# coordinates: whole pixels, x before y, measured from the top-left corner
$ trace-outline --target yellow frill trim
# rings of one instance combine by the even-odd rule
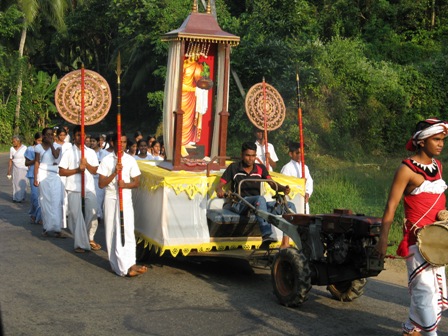
[[[184,256],[189,255],[191,251],[195,251],[199,253],[204,252],[219,251],[232,250],[241,248],[245,250],[250,250],[259,249],[262,242],[260,237],[260,241],[248,241],[244,240],[238,241],[216,242],[197,244],[174,245],[170,246],[162,246],[153,240],[136,231],[135,233],[137,244],[143,243],[145,248],[149,249],[153,247],[156,254],[162,256],[165,252],[169,251],[174,258],[180,253]],[[280,247],[281,242],[271,244],[271,248],[276,248]]]
[[[155,166],[148,165],[141,161],[137,161],[142,174],[140,178],[140,184],[139,188],[149,191],[154,191],[159,188],[171,188],[177,195],[183,192],[187,194],[190,199],[193,199],[196,194],[201,194],[204,198],[207,194],[210,199],[216,197],[215,189],[220,180],[221,172],[214,173],[207,177],[205,172],[171,171]],[[270,174],[273,180],[283,185],[289,185],[291,191],[289,195],[292,199],[298,194],[305,196],[305,179],[287,176],[276,172],[271,172]],[[269,187],[268,183],[264,183],[266,191],[272,195],[276,192]]]

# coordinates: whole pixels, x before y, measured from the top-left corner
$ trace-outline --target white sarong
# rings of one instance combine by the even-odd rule
[[[409,319],[405,323],[406,328],[410,330],[414,327],[424,335],[429,335],[433,336],[437,335],[437,326],[440,320],[443,311],[448,308],[446,286],[445,267],[435,267],[424,260],[420,253],[417,245],[411,245],[409,251],[411,256],[406,261],[408,273],[408,287],[411,295],[411,299],[409,315]]]
[[[120,215],[118,201],[118,197],[110,195],[113,193],[107,191],[105,196],[104,205],[104,218],[106,242],[107,250],[110,264],[114,272],[121,276],[126,276],[130,267],[136,263],[136,243],[134,231],[134,210],[132,204],[132,200],[128,197],[123,197],[124,232],[125,240],[125,246],[122,246],[121,240]]]
[[[96,214],[96,210],[97,204],[96,199],[96,195],[88,191],[86,191],[84,202],[84,219],[83,217],[81,192],[67,191],[67,195],[69,207],[67,208],[68,220],[68,227],[74,238],[74,248],[80,248],[85,250],[89,250],[91,249],[89,240],[93,240],[88,233],[92,222],[97,223]],[[86,223],[90,223],[87,226]]]
[[[40,202],[44,230],[52,232],[60,232],[62,228],[62,220],[63,192],[64,188],[59,175],[57,172],[44,170],[40,167],[38,175],[39,179],[39,204]]]

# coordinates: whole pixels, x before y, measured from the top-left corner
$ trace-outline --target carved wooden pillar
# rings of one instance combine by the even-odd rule
[[[181,168],[181,156],[182,134],[182,129],[184,112],[181,108],[182,104],[182,94],[183,72],[184,63],[185,47],[185,40],[181,40],[181,48],[179,62],[179,75],[177,95],[177,103],[176,109],[174,112],[174,131],[175,129],[174,137],[173,160],[173,169],[177,170]]]
[[[222,111],[219,113],[220,117],[219,140],[218,150],[219,156],[223,157],[226,156],[226,152],[227,134],[229,113],[228,110],[228,90],[230,74],[230,44],[225,44],[225,52],[224,69],[223,92],[223,96]],[[219,166],[224,167],[225,165],[225,159],[221,158],[219,161]]]

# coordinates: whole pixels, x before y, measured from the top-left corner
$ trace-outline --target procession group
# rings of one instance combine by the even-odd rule
[[[10,153],[8,176],[13,181],[13,202],[24,202],[26,186],[24,180],[28,177],[31,190],[30,222],[43,225],[42,236],[64,237],[61,229],[68,227],[74,238],[75,252],[81,253],[102,248],[94,239],[99,219],[104,219],[107,252],[112,270],[120,276],[136,276],[147,272],[146,266],[136,265],[136,248],[134,230],[134,210],[132,202],[132,189],[139,187],[141,173],[135,160],[164,160],[163,144],[152,138],[143,140],[140,132],[135,133],[137,148],[123,135],[120,140],[115,133],[108,139],[90,137],[91,148],[82,145],[80,125],[73,129],[73,143],[67,140],[68,136],[67,130],[48,128],[36,134],[34,145],[27,148],[21,142],[19,137],[14,137]],[[422,257],[417,245],[417,234],[421,228],[438,220],[438,214],[446,209],[445,191],[448,187],[442,177],[442,164],[434,157],[441,154],[448,131],[448,123],[435,118],[431,118],[417,123],[415,131],[405,148],[414,153],[402,162],[395,174],[383,216],[379,242],[376,247],[376,252],[381,259],[386,256],[389,232],[398,206],[403,197],[406,222],[403,230],[404,236],[397,253],[406,259],[411,299],[409,317],[402,325],[402,335],[437,335],[437,328],[443,312],[448,308],[445,273],[445,267],[434,266]],[[242,143],[241,161],[233,163],[226,168],[216,189],[218,197],[224,197],[223,186],[229,183],[233,187],[240,178],[270,178],[269,171],[275,169],[278,161],[273,145],[265,142],[262,130],[255,129],[255,141]],[[313,182],[307,165],[302,170],[300,143],[292,142],[289,147],[290,162],[281,169],[282,174],[299,177],[305,172],[305,212],[309,213],[309,199],[313,191]],[[261,197],[250,185],[245,198],[260,206]],[[270,227],[259,219],[263,241],[271,242]],[[289,193],[289,186],[279,186],[279,190]],[[238,213],[242,208],[234,205],[231,210]],[[120,214],[126,224],[122,233]],[[119,196],[118,189],[122,189],[122,201]],[[122,202],[122,214],[118,203]],[[118,156],[119,146],[123,152]]]
[[[70,133],[67,126],[63,127],[46,128],[35,134],[33,146],[26,147],[19,136],[13,136],[8,171],[8,177],[12,178],[13,190],[13,202],[24,202],[27,186],[31,189],[30,208],[29,213],[31,223],[43,225],[42,235],[65,238],[63,229],[67,228],[72,234],[74,241],[74,252],[99,251],[102,247],[94,240],[99,222],[104,221],[106,240],[106,247],[112,270],[120,276],[135,276],[146,272],[146,266],[136,265],[134,225],[134,210],[132,202],[132,189],[139,187],[140,173],[136,160],[165,160],[164,144],[150,135],[145,139],[140,131],[136,131],[132,140],[123,135],[119,140],[115,134],[92,136],[85,134],[82,149],[81,128],[78,124]],[[270,170],[276,167],[278,159],[273,144],[265,144],[263,132],[257,128],[254,133],[258,162],[268,165]],[[300,155],[300,144],[296,143],[290,149],[291,162],[283,167],[282,173],[300,177],[301,172]],[[313,192],[313,183],[308,167],[305,166],[307,179],[306,188],[306,203]],[[119,187],[122,191],[122,202],[123,210],[120,214],[118,192]],[[118,163],[118,140],[122,151],[121,164]],[[124,230],[120,221],[125,221]]]
[[[81,147],[81,126],[75,126],[70,134],[67,126],[61,127],[45,128],[34,135],[34,142],[32,146],[26,147],[19,136],[13,136],[7,175],[12,182],[13,188],[13,203],[20,203],[25,200],[28,184],[31,190],[29,215],[31,224],[39,224],[43,226],[42,235],[46,237],[66,238],[62,229],[67,229],[72,233],[74,240],[74,252],[79,253],[99,250],[103,247],[94,240],[99,222],[104,221],[106,234],[106,246],[112,270],[120,276],[135,276],[146,272],[147,267],[135,264],[135,244],[131,190],[138,186],[140,172],[135,160],[164,160],[163,144],[154,137],[149,135],[145,140],[140,130],[135,132],[134,139],[130,140],[124,135],[121,139],[121,164],[117,166],[117,135],[111,133],[94,136],[84,134],[84,148]],[[117,202],[117,190],[119,185],[122,190],[123,214],[126,221],[123,238],[121,233]],[[121,181],[117,182],[115,176],[121,173]],[[125,244],[120,243],[125,238]]]

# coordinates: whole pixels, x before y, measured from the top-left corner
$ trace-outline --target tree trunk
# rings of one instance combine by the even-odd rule
[[[211,8],[211,12],[214,17],[217,18],[216,7],[215,0],[209,0],[210,2]]]
[[[16,136],[19,132],[20,109],[21,107],[22,85],[23,85],[22,72],[22,59],[24,52],[24,48],[27,34],[27,30],[26,25],[25,26],[22,30],[22,32],[19,47],[19,76],[16,95],[17,95],[17,101],[14,119],[14,123],[13,130]]]
[[[436,13],[435,15],[436,9],[436,0],[433,0],[432,3],[432,8],[431,25],[431,29],[434,29],[435,25],[435,19]]]

